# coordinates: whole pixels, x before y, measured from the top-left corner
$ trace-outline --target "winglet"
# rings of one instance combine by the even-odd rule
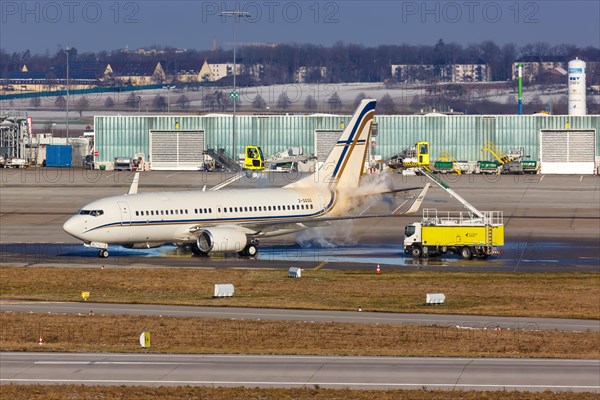
[[[428,182],[416,198],[410,207],[404,214],[410,214],[414,213],[419,210],[420,207],[431,184],[429,183]]]
[[[137,194],[138,189],[139,177],[139,172],[136,172],[128,192],[127,194],[130,195]]]

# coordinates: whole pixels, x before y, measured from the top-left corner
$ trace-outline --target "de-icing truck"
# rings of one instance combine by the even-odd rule
[[[482,212],[482,218],[467,212],[448,212],[440,213],[436,210],[424,208],[422,221],[408,224],[405,229],[404,250],[406,254],[410,254],[416,258],[427,256],[434,256],[447,253],[459,254],[467,260],[473,257],[484,258],[490,255],[500,254],[500,247],[504,245],[504,229],[501,211]]]
[[[479,211],[435,176],[423,168],[421,172],[464,206],[469,212],[444,212],[439,214],[437,210],[429,209],[423,209],[423,217],[421,221],[409,224],[405,228],[404,251],[416,258],[427,256],[433,256],[448,253],[460,254],[464,259],[470,259],[474,257],[483,258],[501,253],[500,247],[504,245],[504,236],[503,213],[499,211]]]

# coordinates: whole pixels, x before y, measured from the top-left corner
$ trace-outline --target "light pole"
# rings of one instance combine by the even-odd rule
[[[238,17],[250,17],[250,14],[248,12],[240,11],[226,11],[219,13],[219,16],[225,17],[232,16],[234,17],[233,28],[233,59],[234,63],[233,72],[233,91],[229,94],[233,101],[232,133],[232,155],[237,163],[236,148],[236,102],[239,97],[239,94],[236,89],[236,65],[236,28]]]
[[[53,144],[54,135],[53,131],[54,133],[54,128],[56,125],[56,123],[52,123],[51,128],[51,144]],[[38,142],[38,147],[39,145],[39,140]]]
[[[170,95],[171,89],[175,89],[175,86],[165,86],[167,87],[163,87],[167,90],[168,100],[168,105],[167,103],[168,108],[167,109],[168,113],[170,113]]]
[[[68,145],[69,133],[69,100],[70,102],[69,95],[69,54],[71,49],[68,46],[65,51],[67,64],[66,65],[66,92],[67,96],[66,109],[66,123],[67,139],[67,143]]]

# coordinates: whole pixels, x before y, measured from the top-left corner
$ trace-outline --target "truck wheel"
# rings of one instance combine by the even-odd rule
[[[416,246],[411,249],[411,254],[413,258],[419,258],[421,257],[423,253],[421,248],[417,246]]]
[[[471,259],[473,255],[472,249],[466,246],[461,249],[461,253],[460,253],[463,259]]]

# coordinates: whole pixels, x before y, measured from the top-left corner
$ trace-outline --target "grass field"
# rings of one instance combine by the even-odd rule
[[[151,333],[151,347],[144,352],[197,354],[204,353],[285,354],[390,356],[490,357],[596,358],[600,358],[600,334],[595,332],[558,332],[552,331],[460,329],[455,326],[424,326],[385,324],[329,323],[201,318],[125,316],[10,313],[0,313],[0,351],[121,352],[140,352],[139,337],[144,330]],[[43,338],[44,345],[38,345],[39,336]]]
[[[485,273],[477,272],[385,271],[380,275],[367,271],[305,270],[301,279],[287,279],[287,270],[195,269],[170,268],[148,269],[30,268],[32,269],[4,267],[0,269],[0,298],[57,301],[79,301],[82,290],[91,291],[90,301],[105,302],[282,308],[354,310],[403,312],[542,317],[600,319],[600,273]],[[226,299],[212,299],[213,289],[215,283],[234,283],[236,296]],[[431,307],[424,304],[426,293],[441,293],[446,294],[446,303],[442,306]]]
[[[12,268],[0,268],[0,298],[54,301],[80,301],[81,291],[91,291],[90,301],[109,302],[290,308],[356,310],[359,306],[368,311],[418,312],[600,319],[600,275],[583,273],[537,274],[414,272],[385,272],[381,275],[362,271],[304,271],[302,279],[288,279],[286,269],[276,270],[144,269]],[[174,353],[322,354],[359,355],[506,357],[600,358],[600,334],[583,332],[462,330],[452,327],[389,325],[155,317],[0,313],[0,351],[39,351],[140,352],[138,337],[143,330],[151,332],[151,347],[144,351]],[[258,399],[370,399],[377,400],[400,399],[415,400],[432,399],[533,400],[600,399],[600,395],[590,393],[442,391],[370,391],[348,390],[173,387],[119,387],[56,385],[1,385],[2,397],[17,400],[88,398],[99,399]],[[212,299],[214,283],[234,283],[236,296],[229,299]],[[448,297],[445,306],[424,306],[425,293],[442,292]],[[44,339],[43,347],[36,344],[40,334]]]
[[[174,388],[158,387],[109,387],[97,386],[93,387],[72,385],[49,386],[35,385],[24,386],[18,385],[3,385],[1,390],[4,398],[15,400],[52,400],[75,399],[114,400],[128,400],[134,398],[138,400],[152,400],[156,399],[169,400],[207,399],[214,400],[332,400],[442,400],[587,400],[600,398],[598,394],[589,393],[517,392],[498,391],[494,392],[472,391],[433,391],[423,390],[401,391],[397,390],[389,391],[371,391],[316,389],[265,389],[183,387]]]

